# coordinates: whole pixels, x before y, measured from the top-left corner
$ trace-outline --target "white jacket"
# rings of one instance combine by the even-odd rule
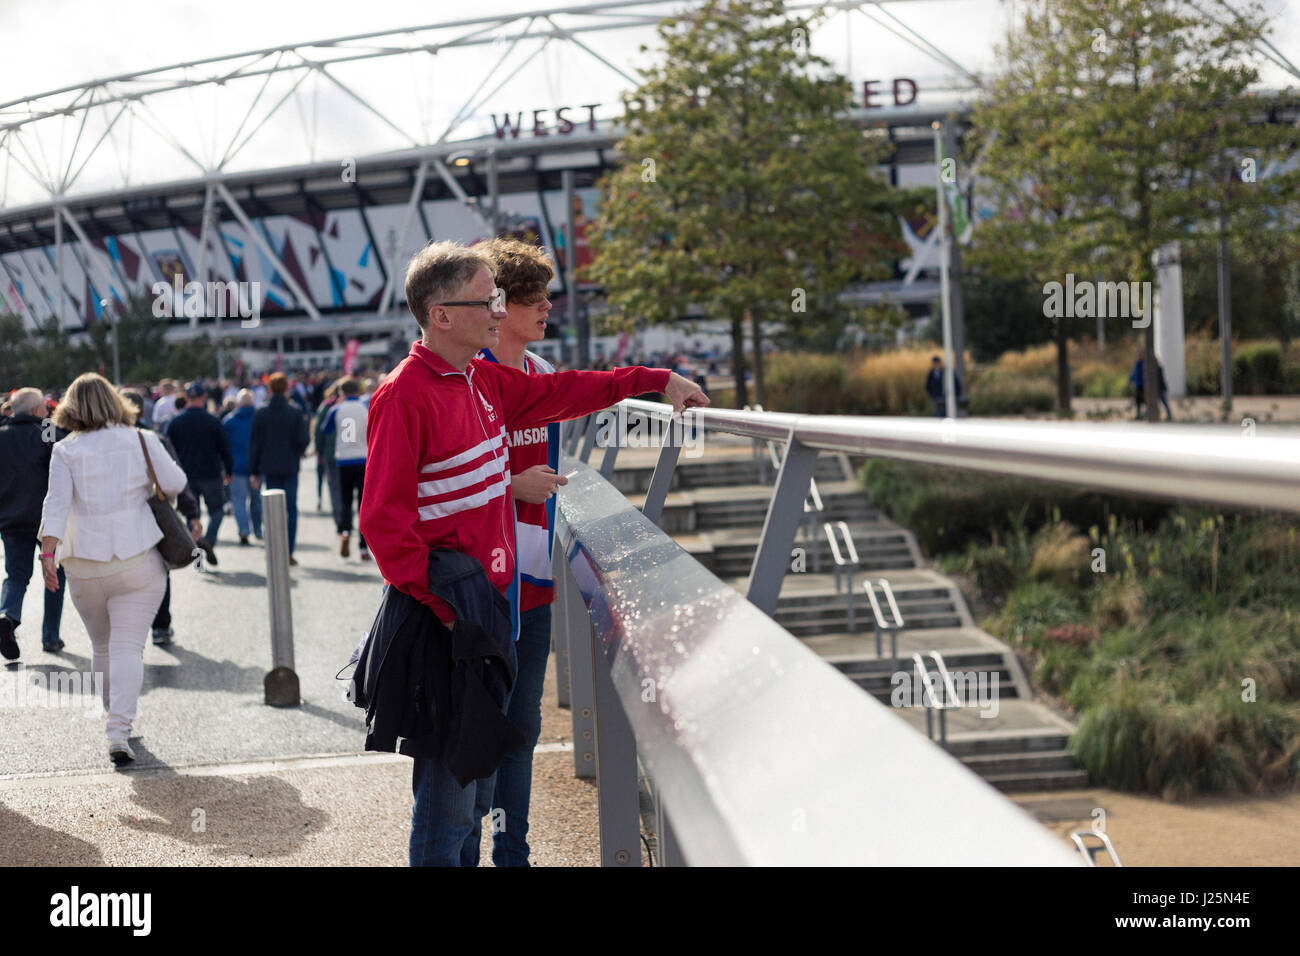
[[[172,498],[186,487],[186,475],[163,447],[156,434],[123,425],[116,425],[92,431],[74,433],[53,446],[48,489],[44,502],[40,536],[58,537],[57,561],[70,557],[102,561],[130,558],[153,547],[163,536],[146,501],[153,489],[138,435],[143,435],[162,492]]]

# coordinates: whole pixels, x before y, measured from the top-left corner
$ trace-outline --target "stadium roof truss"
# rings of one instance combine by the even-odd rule
[[[139,236],[146,227],[171,229],[179,259],[185,259],[182,230],[198,231],[197,251],[182,271],[202,278],[214,257],[239,258],[220,229],[223,205],[298,309],[317,321],[322,312],[270,239],[264,218],[308,211],[315,227],[331,207],[405,201],[400,232],[380,266],[385,282],[377,307],[381,316],[394,304],[399,257],[429,192],[455,198],[487,233],[495,230],[497,211],[468,194],[463,179],[480,195],[489,192],[481,174],[448,166],[452,158],[487,160],[487,174],[495,185],[498,161],[532,152],[533,188],[542,189],[537,144],[501,138],[482,128],[482,111],[488,102],[551,48],[561,46],[634,86],[638,81],[617,58],[590,42],[598,35],[646,29],[699,3],[680,0],[611,0],[605,2],[461,19],[402,29],[349,35],[198,59],[57,89],[0,104],[0,311],[5,307],[4,291],[31,315],[37,272],[47,276],[39,291],[47,313],[64,315],[66,295],[87,324],[111,300],[124,301],[130,285],[114,236]],[[443,98],[445,109],[436,124],[422,107],[415,132],[348,72],[352,65],[402,57],[426,60],[474,49],[469,68],[457,73],[458,96]],[[837,18],[864,17],[921,52],[946,71],[947,90],[971,89],[977,78],[885,7],[916,0],[833,0],[790,4],[793,12],[827,11],[820,30]],[[366,142],[388,142],[393,149],[352,158],[335,143],[321,144],[319,123],[303,116],[305,83],[312,78],[353,111],[342,118],[348,129],[383,131]],[[264,155],[268,138],[296,107],[309,161],[275,168],[240,166],[255,141]],[[612,130],[596,133],[593,115],[591,135],[566,138],[566,145],[587,158],[586,186],[611,164]],[[169,153],[165,175],[132,175],[133,160],[160,152]],[[65,261],[85,276],[82,296],[73,296],[64,278]],[[197,93],[215,97],[211,121],[198,121]],[[13,179],[25,177],[29,202],[10,204]],[[26,285],[5,266],[5,253],[31,255],[10,267],[28,270]],[[241,109],[223,120],[217,109],[239,101]],[[182,132],[179,116],[200,126],[194,134]],[[150,260],[151,278],[167,279],[166,271]],[[84,185],[90,168],[97,168],[97,188]],[[340,162],[353,165],[353,177],[339,176]],[[187,179],[169,173],[176,166],[193,170]],[[307,188],[331,179],[333,189]],[[477,120],[480,135],[465,137]],[[368,171],[365,182],[357,182],[357,169]],[[104,174],[115,163],[118,180]],[[65,251],[65,225],[72,233]]]
[[[609,0],[315,40],[199,59],[102,79],[0,103],[0,310],[20,311],[35,325],[56,314],[63,325],[86,326],[112,301],[122,302],[159,279],[261,276],[276,287],[266,305],[319,322],[324,312],[349,314],[349,321],[385,316],[398,299],[399,263],[418,220],[418,235],[492,233],[512,222],[497,209],[497,195],[527,196],[540,236],[555,235],[552,221],[567,213],[553,208],[563,169],[574,172],[576,188],[589,188],[612,163],[619,132],[609,121],[561,136],[520,137],[517,127],[506,137],[493,112],[491,130],[484,124],[484,107],[511,84],[536,85],[538,58],[549,83],[548,51],[563,58],[566,83],[584,67],[635,86],[635,56],[619,44],[640,40],[664,18],[698,6],[700,0]],[[926,92],[971,93],[981,80],[888,8],[918,0],[828,0],[791,3],[791,12],[825,11],[812,30],[845,36],[848,68],[852,72],[852,23],[864,20],[918,51],[942,70],[940,78],[923,80]],[[969,103],[854,110],[852,120],[888,126],[896,163],[927,161],[930,120],[967,112]],[[376,88],[364,65],[404,59],[430,75],[427,100],[418,82],[393,97],[390,84]],[[336,112],[332,139],[323,133],[317,110],[322,89]],[[1300,73],[1271,43],[1257,51],[1292,76]],[[434,66],[455,74],[454,96],[432,81]],[[431,218],[430,205],[460,209],[451,226]],[[931,249],[916,255],[902,286],[910,286]],[[1233,8],[1220,0],[1205,16],[1236,18]],[[268,155],[281,157],[274,167],[249,159]],[[352,236],[338,240],[341,216]],[[298,260],[310,252],[311,272]]]

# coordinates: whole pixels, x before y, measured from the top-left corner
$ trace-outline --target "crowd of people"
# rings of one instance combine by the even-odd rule
[[[278,372],[254,380],[115,386],[94,372],[81,375],[59,394],[19,388],[0,407],[0,526],[5,552],[5,579],[0,600],[0,656],[15,662],[25,594],[38,556],[45,590],[42,647],[56,654],[65,589],[91,637],[94,673],[102,678],[109,757],[119,765],[135,759],[130,743],[142,682],[145,641],[166,646],[174,637],[165,535],[148,499],[160,494],[181,512],[201,567],[218,565],[219,530],[227,513],[235,519],[240,547],[263,535],[260,490],[285,491],[291,565],[297,536],[298,482],[302,459],[315,450],[317,510],[329,502],[343,559],[351,556],[354,534],[359,561],[374,561],[386,584],[373,627],[355,654],[351,699],[365,709],[366,749],[400,751],[414,757],[411,865],[477,865],[481,818],[493,812],[495,865],[526,865],[532,757],[540,730],[541,693],[550,645],[551,565],[555,490],[567,481],[558,471],[558,422],[594,412],[629,396],[663,392],[677,409],[709,403],[700,385],[674,370],[636,367],[560,372],[526,347],[545,336],[554,266],[542,249],[510,238],[475,245],[433,241],[412,258],[406,274],[406,298],[422,335],[396,369],[373,378],[318,374],[293,378]]]
[[[347,556],[354,501],[344,502],[340,489],[355,490],[358,508],[365,462],[365,408],[372,382],[343,375],[296,381],[279,372],[247,384],[168,381],[115,388],[99,374],[87,373],[56,394],[24,386],[0,403],[0,533],[4,544],[5,574],[0,594],[0,658],[14,662],[22,656],[19,635],[25,597],[39,556],[45,588],[41,649],[57,655],[66,645],[59,634],[65,593],[69,593],[92,639],[94,672],[104,677],[110,757],[118,763],[134,759],[128,740],[140,687],[144,639],[163,647],[173,642],[170,576],[154,548],[159,527],[144,503],[156,484],[185,519],[198,556],[197,567],[217,566],[218,533],[226,514],[234,515],[241,547],[263,537],[259,487],[285,489],[291,556],[296,537],[298,475],[301,459],[309,453],[312,417],[333,451],[335,405],[348,399],[346,482],[339,481],[332,453],[318,453],[317,510],[331,509]]]

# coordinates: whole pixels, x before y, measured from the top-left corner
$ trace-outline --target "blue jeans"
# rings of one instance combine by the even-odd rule
[[[247,536],[250,532],[250,516],[252,533],[262,538],[260,494],[251,490],[248,475],[234,474],[232,478],[230,489],[232,507],[240,536]]]
[[[520,617],[520,633],[516,648],[518,665],[517,678],[508,704],[507,718],[525,737],[525,745],[505,757],[498,769],[492,805],[504,813],[494,815],[493,862],[497,867],[528,866],[529,846],[527,840],[533,754],[541,729],[541,700],[551,639],[551,605],[544,605],[522,613]]]
[[[21,622],[24,597],[34,569],[35,556],[40,544],[36,533],[11,531],[2,533],[5,562],[5,579],[0,589],[0,614],[14,622],[15,626]],[[44,595],[44,612],[42,624],[42,645],[50,645],[59,643],[59,631],[65,590],[65,575],[61,566],[58,570],[59,589],[53,593],[46,589],[41,578],[41,589]]]
[[[414,758],[413,787],[414,802],[409,849],[410,866],[477,867],[480,859],[481,821],[491,810],[496,774],[472,782],[462,788],[438,758]]]
[[[268,474],[264,476],[263,486],[268,489],[285,491],[287,516],[287,524],[290,556],[294,553],[296,542],[296,534],[298,517],[297,496],[299,476],[295,473],[290,475],[282,474]]]

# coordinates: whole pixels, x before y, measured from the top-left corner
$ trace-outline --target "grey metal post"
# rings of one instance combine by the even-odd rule
[[[962,266],[962,256],[961,247],[955,234],[955,228],[950,222],[948,227],[954,231],[949,247],[949,304],[951,319],[951,342],[953,350],[953,374],[964,386],[969,387],[964,366],[964,348],[965,344]],[[944,120],[942,130],[947,156],[956,158],[957,154],[953,126],[949,120]],[[954,415],[960,416],[960,408],[954,408]],[[961,391],[956,389],[955,398],[960,399]],[[966,202],[963,195],[961,201]]]
[[[642,511],[645,516],[662,529],[662,513],[667,494],[670,488],[673,475],[681,450],[681,446],[666,443],[662,446],[660,455],[647,490]]]
[[[577,287],[577,266],[576,231],[573,212],[574,190],[574,174],[572,169],[562,170],[561,180],[565,209],[565,242],[566,248],[564,285],[566,296],[566,316],[569,327],[574,330],[577,355],[572,367],[580,369],[588,367],[591,362],[590,332],[586,318],[580,314]]]
[[[557,704],[561,708],[570,708],[570,678],[568,649],[569,643],[567,609],[568,589],[564,584],[564,577],[567,571],[561,547],[556,546],[553,551],[552,570],[552,579],[555,583],[555,600],[552,604],[551,619],[551,628],[555,667]]]
[[[114,301],[110,298],[103,298],[100,303],[103,314],[108,317],[112,332],[112,354],[113,380],[115,385],[121,383],[119,338],[119,326],[120,318],[117,313]]]
[[[686,862],[666,807],[656,791],[656,828],[658,852],[658,861],[660,866],[669,867],[685,866]]]
[[[813,563],[813,573],[820,573],[820,540],[816,534],[816,526],[818,513],[814,511],[807,511],[806,516],[806,531]]]
[[[585,416],[580,419],[576,419],[566,423],[568,430],[563,442],[563,450],[565,454],[576,455],[585,432],[585,424],[591,416]]]
[[[847,566],[846,571],[848,584],[847,591],[848,630],[849,634],[856,633],[855,620],[855,606],[853,590],[853,579],[852,566]]]
[[[62,330],[64,323],[64,306],[66,295],[63,282],[63,262],[62,239],[63,217],[56,212],[55,217],[55,238],[58,293],[56,316],[56,326]]]
[[[595,708],[592,665],[591,622],[571,570],[565,561],[561,580],[566,588],[565,609],[567,624],[570,682],[570,695],[574,748],[575,776],[581,778],[595,778],[597,773],[595,737]]]
[[[818,452],[796,441],[792,432],[784,455],[751,570],[747,599],[767,615],[774,616],[796,533],[803,518],[803,500],[807,495]]]
[[[499,209],[499,181],[497,157],[495,149],[489,149],[487,153],[488,183],[489,201],[490,205],[489,216],[493,237],[499,236],[501,231]]]
[[[270,706],[297,706],[300,702],[299,680],[294,670],[293,633],[289,571],[289,549],[286,494],[283,490],[263,489],[261,496],[265,534],[265,548],[272,648],[272,669],[264,679],[265,701]]]
[[[601,477],[608,481],[612,480],[616,458],[620,449],[619,440],[619,436],[615,436],[613,444],[606,447],[599,471]]]
[[[1232,341],[1231,278],[1229,245],[1225,237],[1218,240],[1218,252],[1217,256],[1218,278],[1219,329],[1221,344],[1221,385],[1222,407],[1225,412],[1233,409],[1233,372]],[[1221,231],[1227,229],[1224,219],[1221,215],[1219,223]]]
[[[589,462],[591,453],[595,445],[598,428],[598,416],[593,414],[590,418],[586,433],[578,457],[584,464]]]
[[[640,819],[637,758],[635,737],[611,678],[609,661],[603,651],[595,647],[595,638],[592,632],[589,641],[594,680],[601,866],[639,867],[641,863]]]

